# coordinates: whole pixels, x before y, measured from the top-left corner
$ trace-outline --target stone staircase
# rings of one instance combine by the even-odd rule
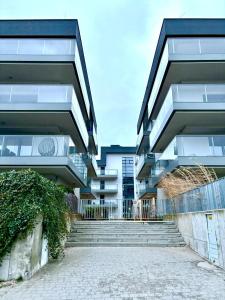
[[[139,247],[174,247],[185,246],[185,243],[174,222],[157,221],[145,222],[121,221],[77,221],[72,224],[71,231],[66,243],[67,247],[117,247]]]

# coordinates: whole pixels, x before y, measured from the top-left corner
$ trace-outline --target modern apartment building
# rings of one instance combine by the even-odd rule
[[[137,128],[138,135],[137,150],[140,166],[137,170],[137,178],[141,180],[143,184],[148,184],[150,189],[155,188],[161,177],[168,172],[172,172],[177,168],[184,166],[195,168],[198,164],[214,168],[219,178],[225,175],[225,58],[225,19],[165,19],[162,26],[151,69],[138,121]]]
[[[97,141],[96,136],[97,126],[82,44],[77,20],[0,20],[0,170],[27,168],[31,168],[56,181],[64,183],[73,187],[85,187],[87,183],[87,175],[96,176],[96,167],[94,157],[97,152]]]
[[[135,174],[135,167],[136,147],[124,147],[117,145],[112,145],[109,147],[101,147],[101,159],[97,161],[98,166],[97,177],[92,179],[90,183],[89,191],[91,191],[89,199],[85,197],[82,191],[86,189],[81,189],[81,198],[80,211],[86,219],[133,219],[135,216],[135,211],[137,204],[137,182]]]

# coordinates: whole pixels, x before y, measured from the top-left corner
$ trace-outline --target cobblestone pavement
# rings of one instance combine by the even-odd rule
[[[221,300],[225,299],[225,272],[207,263],[188,248],[146,248],[72,248],[66,249],[66,256],[61,262],[49,264],[36,274],[31,280],[22,282],[13,287],[8,287],[0,289],[0,299],[5,300],[52,300],[105,299],[137,299],[141,300],[146,299],[163,299],[167,300],[171,299],[175,300],[182,299],[214,299]]]

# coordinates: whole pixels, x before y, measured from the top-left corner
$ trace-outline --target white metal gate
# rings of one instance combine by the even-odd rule
[[[83,218],[87,220],[117,220],[121,219],[130,220],[147,220],[156,219],[156,211],[155,202],[150,200],[150,199],[138,201],[127,199],[114,199],[112,200],[105,200],[103,203],[99,200],[82,200],[79,211]]]
[[[94,203],[88,203],[88,201],[84,201],[83,199],[81,202],[80,211],[81,215],[82,213],[83,219],[90,220],[108,220],[127,219],[131,220],[135,218],[135,213],[134,202],[133,200],[121,199],[115,199],[111,200],[107,200],[103,203],[102,203],[98,200]]]

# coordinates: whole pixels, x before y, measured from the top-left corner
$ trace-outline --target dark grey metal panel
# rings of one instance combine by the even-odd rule
[[[136,147],[131,147],[116,145],[112,145],[108,147],[101,147],[101,159],[97,161],[98,166],[106,166],[106,158],[107,154],[136,154]]]
[[[12,37],[10,38],[19,37],[25,38],[36,37],[43,37],[74,38],[76,37],[76,33],[78,22],[76,19],[72,20],[55,19],[53,20],[39,19],[41,20],[0,20],[0,38],[7,37]]]

